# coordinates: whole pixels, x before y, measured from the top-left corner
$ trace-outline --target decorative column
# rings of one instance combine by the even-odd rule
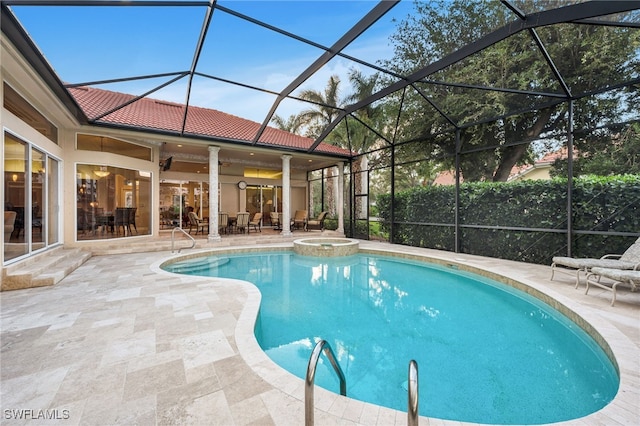
[[[338,189],[337,200],[338,222],[338,228],[335,230],[338,232],[344,234],[344,178],[344,162],[337,162],[338,174]]]
[[[290,163],[291,155],[286,154],[281,156],[282,160],[282,211],[283,217],[281,225],[282,229],[281,236],[288,236],[292,235],[290,228],[290,198],[291,194],[290,177]]]
[[[215,146],[208,146],[209,156],[209,227],[208,242],[217,242],[222,241],[218,231],[218,215],[219,207],[218,196],[219,178],[218,165],[219,161],[218,154],[221,147]]]

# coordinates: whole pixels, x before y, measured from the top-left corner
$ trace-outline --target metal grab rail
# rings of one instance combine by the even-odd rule
[[[305,383],[305,426],[312,426],[314,423],[314,384],[316,368],[321,353],[324,349],[325,355],[326,355],[338,376],[340,381],[340,394],[346,397],[346,380],[343,372],[336,360],[335,354],[327,341],[321,340],[316,345],[311,355],[308,365]]]
[[[180,253],[180,250],[184,248],[188,248],[189,249],[194,248],[196,244],[196,240],[189,234],[183,229],[179,227],[175,227],[172,231],[171,236],[171,253],[174,253],[174,249],[175,235],[176,230],[179,230],[190,239],[191,239],[192,243],[190,247],[182,247],[178,249],[178,253]]]
[[[409,364],[408,379],[408,426],[418,426],[419,422],[419,418],[418,407],[419,403],[418,398],[418,368],[417,364],[415,360],[411,360]]]

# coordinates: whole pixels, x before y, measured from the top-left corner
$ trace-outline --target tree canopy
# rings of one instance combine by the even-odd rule
[[[548,150],[559,149],[569,130],[569,109],[573,113],[572,128],[585,136],[576,138],[580,151],[593,152],[592,163],[608,152],[607,162],[620,160],[616,155],[630,149],[618,146],[621,140],[625,145],[636,139],[619,137],[620,127],[614,123],[638,120],[639,91],[637,85],[623,85],[617,90],[606,91],[620,83],[640,79],[640,28],[625,26],[571,23],[551,25],[522,31],[505,38],[375,103],[356,110],[337,125],[326,141],[361,154],[395,145],[395,164],[416,163],[428,175],[418,180],[429,182],[435,168],[450,170],[455,169],[455,153],[459,154],[459,166],[465,181],[506,181],[514,166],[533,163],[540,151],[540,140]],[[338,76],[331,76],[324,91],[304,90],[297,95],[312,106],[287,120],[277,116],[271,121],[278,127],[314,138],[349,105],[360,101],[393,82],[400,75],[407,75],[434,63],[517,19],[517,15],[500,1],[437,0],[414,3],[414,12],[398,23],[396,31],[390,41],[394,48],[394,57],[380,65],[392,72],[367,75],[353,68],[348,78],[350,87],[345,90]],[[559,4],[556,0],[512,0],[511,5],[526,11],[545,10],[580,2],[571,0]],[[382,150],[369,157],[369,165],[384,164],[390,166],[391,157],[388,151]]]
[[[428,81],[417,82],[411,90],[388,97],[387,110],[402,108],[399,140],[419,142],[407,146],[414,153],[417,145],[425,159],[439,159],[447,167],[452,167],[456,144],[452,137],[440,137],[441,133],[461,129],[460,153],[470,153],[461,157],[460,167],[465,180],[484,180],[505,181],[514,165],[533,160],[531,142],[543,135],[548,138],[567,133],[568,103],[558,100],[579,97],[574,106],[575,129],[600,128],[603,123],[621,120],[637,100],[637,92],[629,91],[624,94],[581,96],[586,93],[594,93],[638,75],[640,38],[638,29],[600,25],[560,24],[522,32],[507,38],[429,77]],[[439,59],[518,17],[499,2],[471,2],[464,0],[415,2],[415,12],[400,23],[392,40],[396,54],[385,65],[398,74],[407,74]],[[528,0],[512,2],[524,10],[539,9],[558,2]],[[531,110],[536,112],[517,113]]]
[[[577,176],[584,175],[592,175],[605,176],[631,174],[640,175],[640,123],[636,122],[622,128],[617,132],[610,131],[606,132],[594,132],[583,138],[578,138],[575,143],[577,157],[573,163],[573,174]],[[557,159],[554,164],[551,176],[567,176],[567,159]]]

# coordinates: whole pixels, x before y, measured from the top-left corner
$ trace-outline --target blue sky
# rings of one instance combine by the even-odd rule
[[[184,71],[190,68],[206,7],[121,7],[13,6],[14,12],[63,81],[74,83]],[[321,55],[323,51],[256,25],[249,23],[221,10],[215,10],[197,70],[206,74],[274,91],[279,92]],[[269,1],[220,0],[218,4],[325,46],[330,46],[378,4],[374,1]],[[273,96],[202,78],[195,78],[190,104],[216,109],[260,122],[275,100]],[[412,9],[412,1],[403,0],[343,52],[374,64],[383,59],[388,59],[394,54],[387,38],[396,30],[392,18],[403,19]],[[340,76],[347,91],[347,73],[354,66],[367,74],[370,70],[341,58],[335,58],[295,92],[304,89],[323,89],[330,76],[336,74]],[[163,78],[100,86],[106,89],[140,95],[169,78]],[[184,103],[187,81],[184,79],[150,96],[155,98]],[[284,101],[277,113],[285,118],[307,107],[293,101]]]

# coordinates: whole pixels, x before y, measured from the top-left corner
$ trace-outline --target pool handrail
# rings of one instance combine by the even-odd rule
[[[179,248],[177,252],[180,253],[180,251],[184,248],[190,249],[195,247],[196,243],[196,240],[189,234],[186,231],[180,227],[174,227],[171,234],[171,253],[174,253],[175,234],[176,230],[180,231],[189,238],[192,242],[191,246],[189,247],[184,247]]]
[[[411,360],[409,364],[408,379],[408,410],[407,412],[408,418],[407,422],[408,426],[418,426],[419,422],[419,410],[418,408],[419,404],[418,392],[418,368],[416,360]]]
[[[305,426],[314,426],[314,383],[317,364],[322,351],[324,350],[325,354],[329,360],[340,381],[340,394],[346,397],[346,381],[345,376],[341,368],[337,362],[335,355],[329,343],[325,340],[320,340],[316,345],[313,350],[308,364],[305,382]]]

